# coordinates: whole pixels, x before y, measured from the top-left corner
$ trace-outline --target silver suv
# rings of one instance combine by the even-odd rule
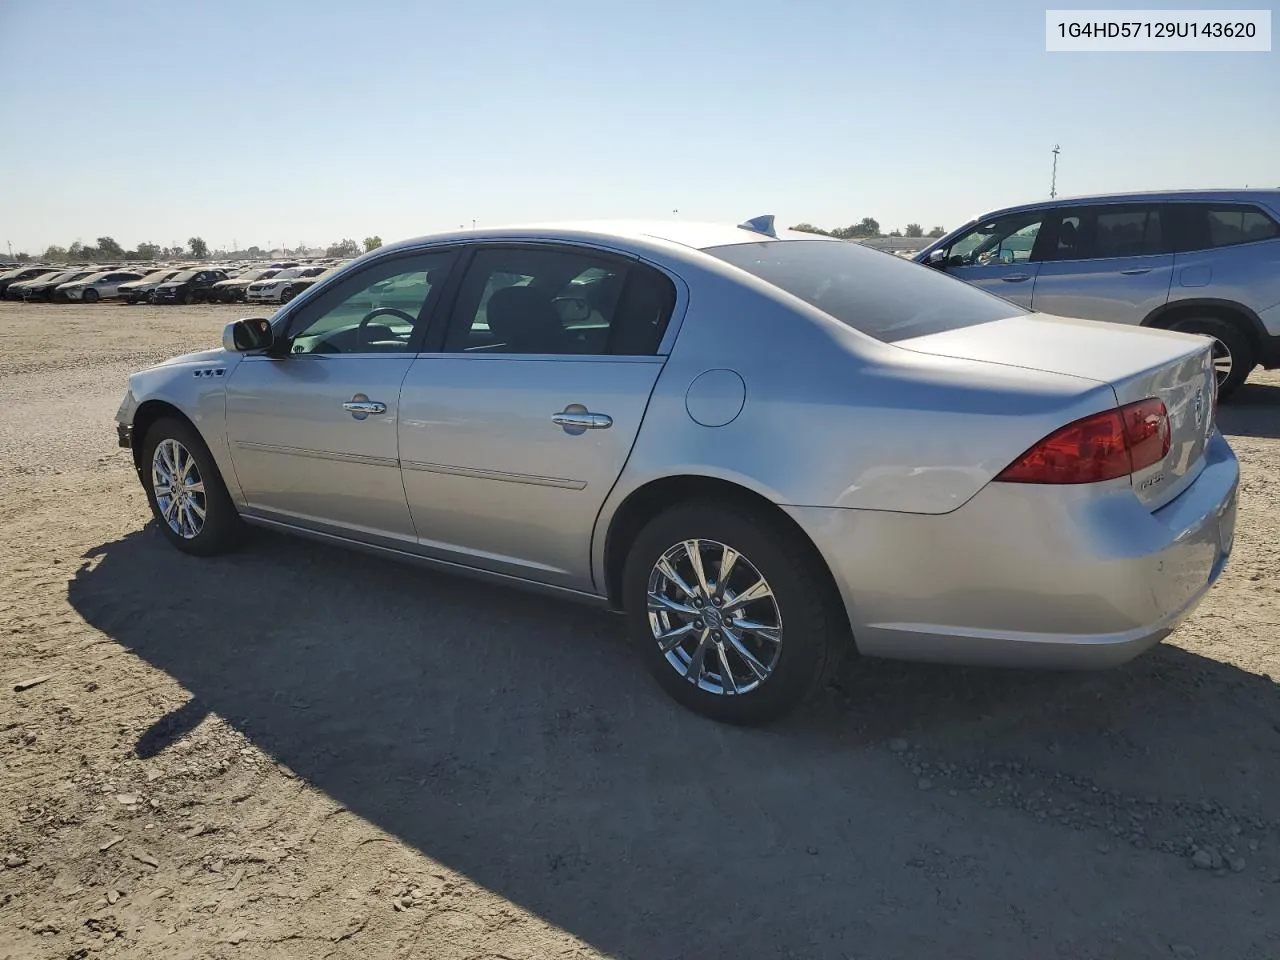
[[[1030,310],[1065,316],[1183,330],[1214,337],[1220,397],[1235,391],[1257,364],[1269,369],[1280,367],[1280,190],[1213,190],[1129,194],[1062,199],[998,210],[972,220],[926,247],[914,259],[998,294]]]

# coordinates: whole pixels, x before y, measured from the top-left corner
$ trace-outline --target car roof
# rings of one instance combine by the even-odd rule
[[[375,253],[411,248],[428,242],[517,240],[535,238],[543,240],[621,242],[625,245],[673,244],[695,250],[767,240],[837,240],[819,235],[782,229],[770,234],[722,223],[678,220],[585,220],[518,224],[489,228],[464,229],[414,238],[378,248]]]
[[[1112,202],[1131,203],[1169,201],[1203,201],[1260,202],[1275,208],[1280,208],[1280,189],[1246,189],[1216,188],[1212,189],[1147,191],[1069,196],[1004,207],[984,213],[972,218],[968,222],[1021,212],[1077,205],[1089,205]]]

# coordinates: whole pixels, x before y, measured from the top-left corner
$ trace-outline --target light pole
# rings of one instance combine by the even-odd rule
[[[1056,198],[1056,171],[1059,152],[1060,154],[1060,145],[1055,144],[1052,150],[1053,160],[1050,197],[1051,199]]]

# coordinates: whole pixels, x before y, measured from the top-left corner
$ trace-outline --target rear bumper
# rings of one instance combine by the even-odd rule
[[[1225,567],[1234,538],[1239,468],[1226,440],[1216,430],[1206,450],[1206,465],[1195,481],[1170,503],[1151,513],[1137,501],[1127,478],[1084,488],[993,483],[953,513],[933,516],[825,508],[787,508],[825,556],[845,601],[858,649],[869,656],[1012,667],[1097,668],[1123,664],[1166,637],[1192,611]]]

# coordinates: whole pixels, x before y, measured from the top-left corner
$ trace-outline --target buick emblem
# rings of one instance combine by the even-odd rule
[[[1199,427],[1202,423],[1203,417],[1204,393],[1203,389],[1199,389],[1196,393],[1193,404],[1194,417],[1196,426]]]

